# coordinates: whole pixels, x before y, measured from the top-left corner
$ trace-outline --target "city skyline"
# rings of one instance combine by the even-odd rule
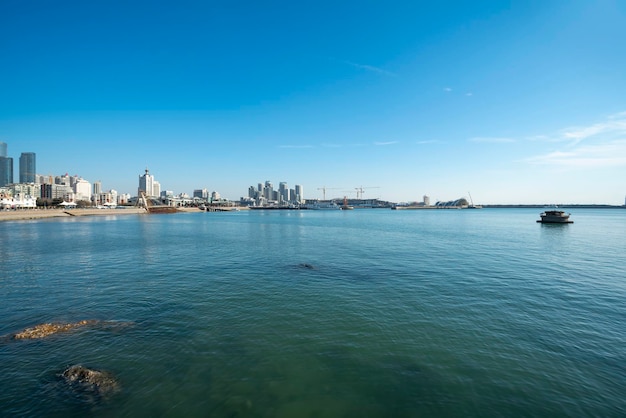
[[[359,187],[365,190],[363,196],[396,202],[421,201],[424,194],[443,202],[471,194],[476,204],[623,204],[626,191],[626,50],[626,3],[608,0],[599,2],[457,2],[439,3],[325,2],[222,5],[210,2],[186,1],[165,6],[146,2],[62,2],[65,7],[42,1],[28,2],[9,1],[0,3],[0,45],[6,65],[0,66],[0,142],[8,143],[13,162],[24,151],[36,153],[38,175],[72,172],[122,193],[137,193],[137,178],[147,166],[159,179],[162,189],[189,194],[200,188],[212,189],[231,201],[247,196],[249,185],[259,179],[273,179],[278,183],[296,178],[310,198],[322,198],[321,187],[354,198]]]

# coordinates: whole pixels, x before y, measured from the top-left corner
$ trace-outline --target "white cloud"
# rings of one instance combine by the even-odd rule
[[[604,121],[585,126],[573,127],[565,129],[555,136],[541,136],[535,138],[547,142],[567,142],[563,149],[559,149],[525,159],[529,164],[549,165],[563,167],[576,167],[581,168],[626,166],[626,111],[609,116]]]
[[[626,166],[626,140],[620,140],[601,144],[580,146],[581,147],[575,147],[567,151],[555,151],[529,158],[526,161],[532,164],[561,166],[562,167],[597,167]]]
[[[415,142],[418,144],[427,144],[440,143],[443,141],[435,140],[423,140]]]
[[[546,141],[546,142],[550,140],[550,137],[546,135],[533,135],[535,136],[530,136],[525,138],[526,140],[531,141]]]
[[[301,149],[314,148],[314,146],[310,145],[281,145],[277,147],[279,148],[290,149]]]
[[[468,92],[467,91],[466,96],[469,96],[467,97],[473,96],[473,93],[472,92]]]
[[[344,63],[354,67],[360,69],[388,76],[396,77],[398,75],[394,73],[375,66],[360,64],[349,61],[344,61]]]
[[[391,145],[396,144],[399,142],[397,141],[389,141],[385,142],[374,142],[374,145],[381,146]]]
[[[562,139],[569,142],[571,146],[574,146],[581,142],[601,135],[603,138],[613,138],[621,136],[626,136],[626,112],[622,112],[617,114],[609,116],[606,121],[593,124],[588,126],[568,128],[562,131],[561,136]]]
[[[608,119],[621,119],[626,118],[626,111],[622,111],[624,112],[619,112],[615,114],[609,116]]]
[[[442,90],[446,92],[451,92],[452,90],[452,88],[448,87],[446,87]]]
[[[470,142],[485,143],[511,143],[515,142],[515,140],[511,138],[503,137],[474,137],[469,139]]]

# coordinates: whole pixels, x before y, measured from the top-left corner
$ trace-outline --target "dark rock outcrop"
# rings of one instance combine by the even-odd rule
[[[106,398],[120,391],[120,386],[114,376],[108,372],[88,368],[81,365],[73,365],[66,369],[61,375],[65,382],[75,391],[80,395],[92,397],[95,396],[99,398]]]

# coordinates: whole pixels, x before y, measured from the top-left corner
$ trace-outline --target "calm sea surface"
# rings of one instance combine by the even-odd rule
[[[130,215],[0,223],[0,335],[7,336],[43,322],[109,321],[107,326],[89,326],[39,340],[0,339],[0,416],[202,416],[317,417],[626,416],[626,210],[572,209],[572,225],[538,225],[539,209],[397,211],[381,210],[340,211],[253,211],[140,216]],[[104,398],[79,392],[67,386],[59,374],[74,363],[111,372],[122,390]]]

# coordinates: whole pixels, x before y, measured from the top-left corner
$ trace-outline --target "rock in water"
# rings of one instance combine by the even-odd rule
[[[84,320],[74,323],[59,324],[49,323],[40,324],[33,327],[24,329],[24,330],[13,335],[13,339],[35,339],[44,338],[50,335],[71,330],[83,326],[96,324],[99,321],[93,320]]]
[[[75,390],[84,395],[95,395],[99,397],[104,398],[114,394],[120,390],[119,384],[111,374],[107,372],[88,368],[81,365],[73,365],[65,370],[62,374],[63,379]]]

